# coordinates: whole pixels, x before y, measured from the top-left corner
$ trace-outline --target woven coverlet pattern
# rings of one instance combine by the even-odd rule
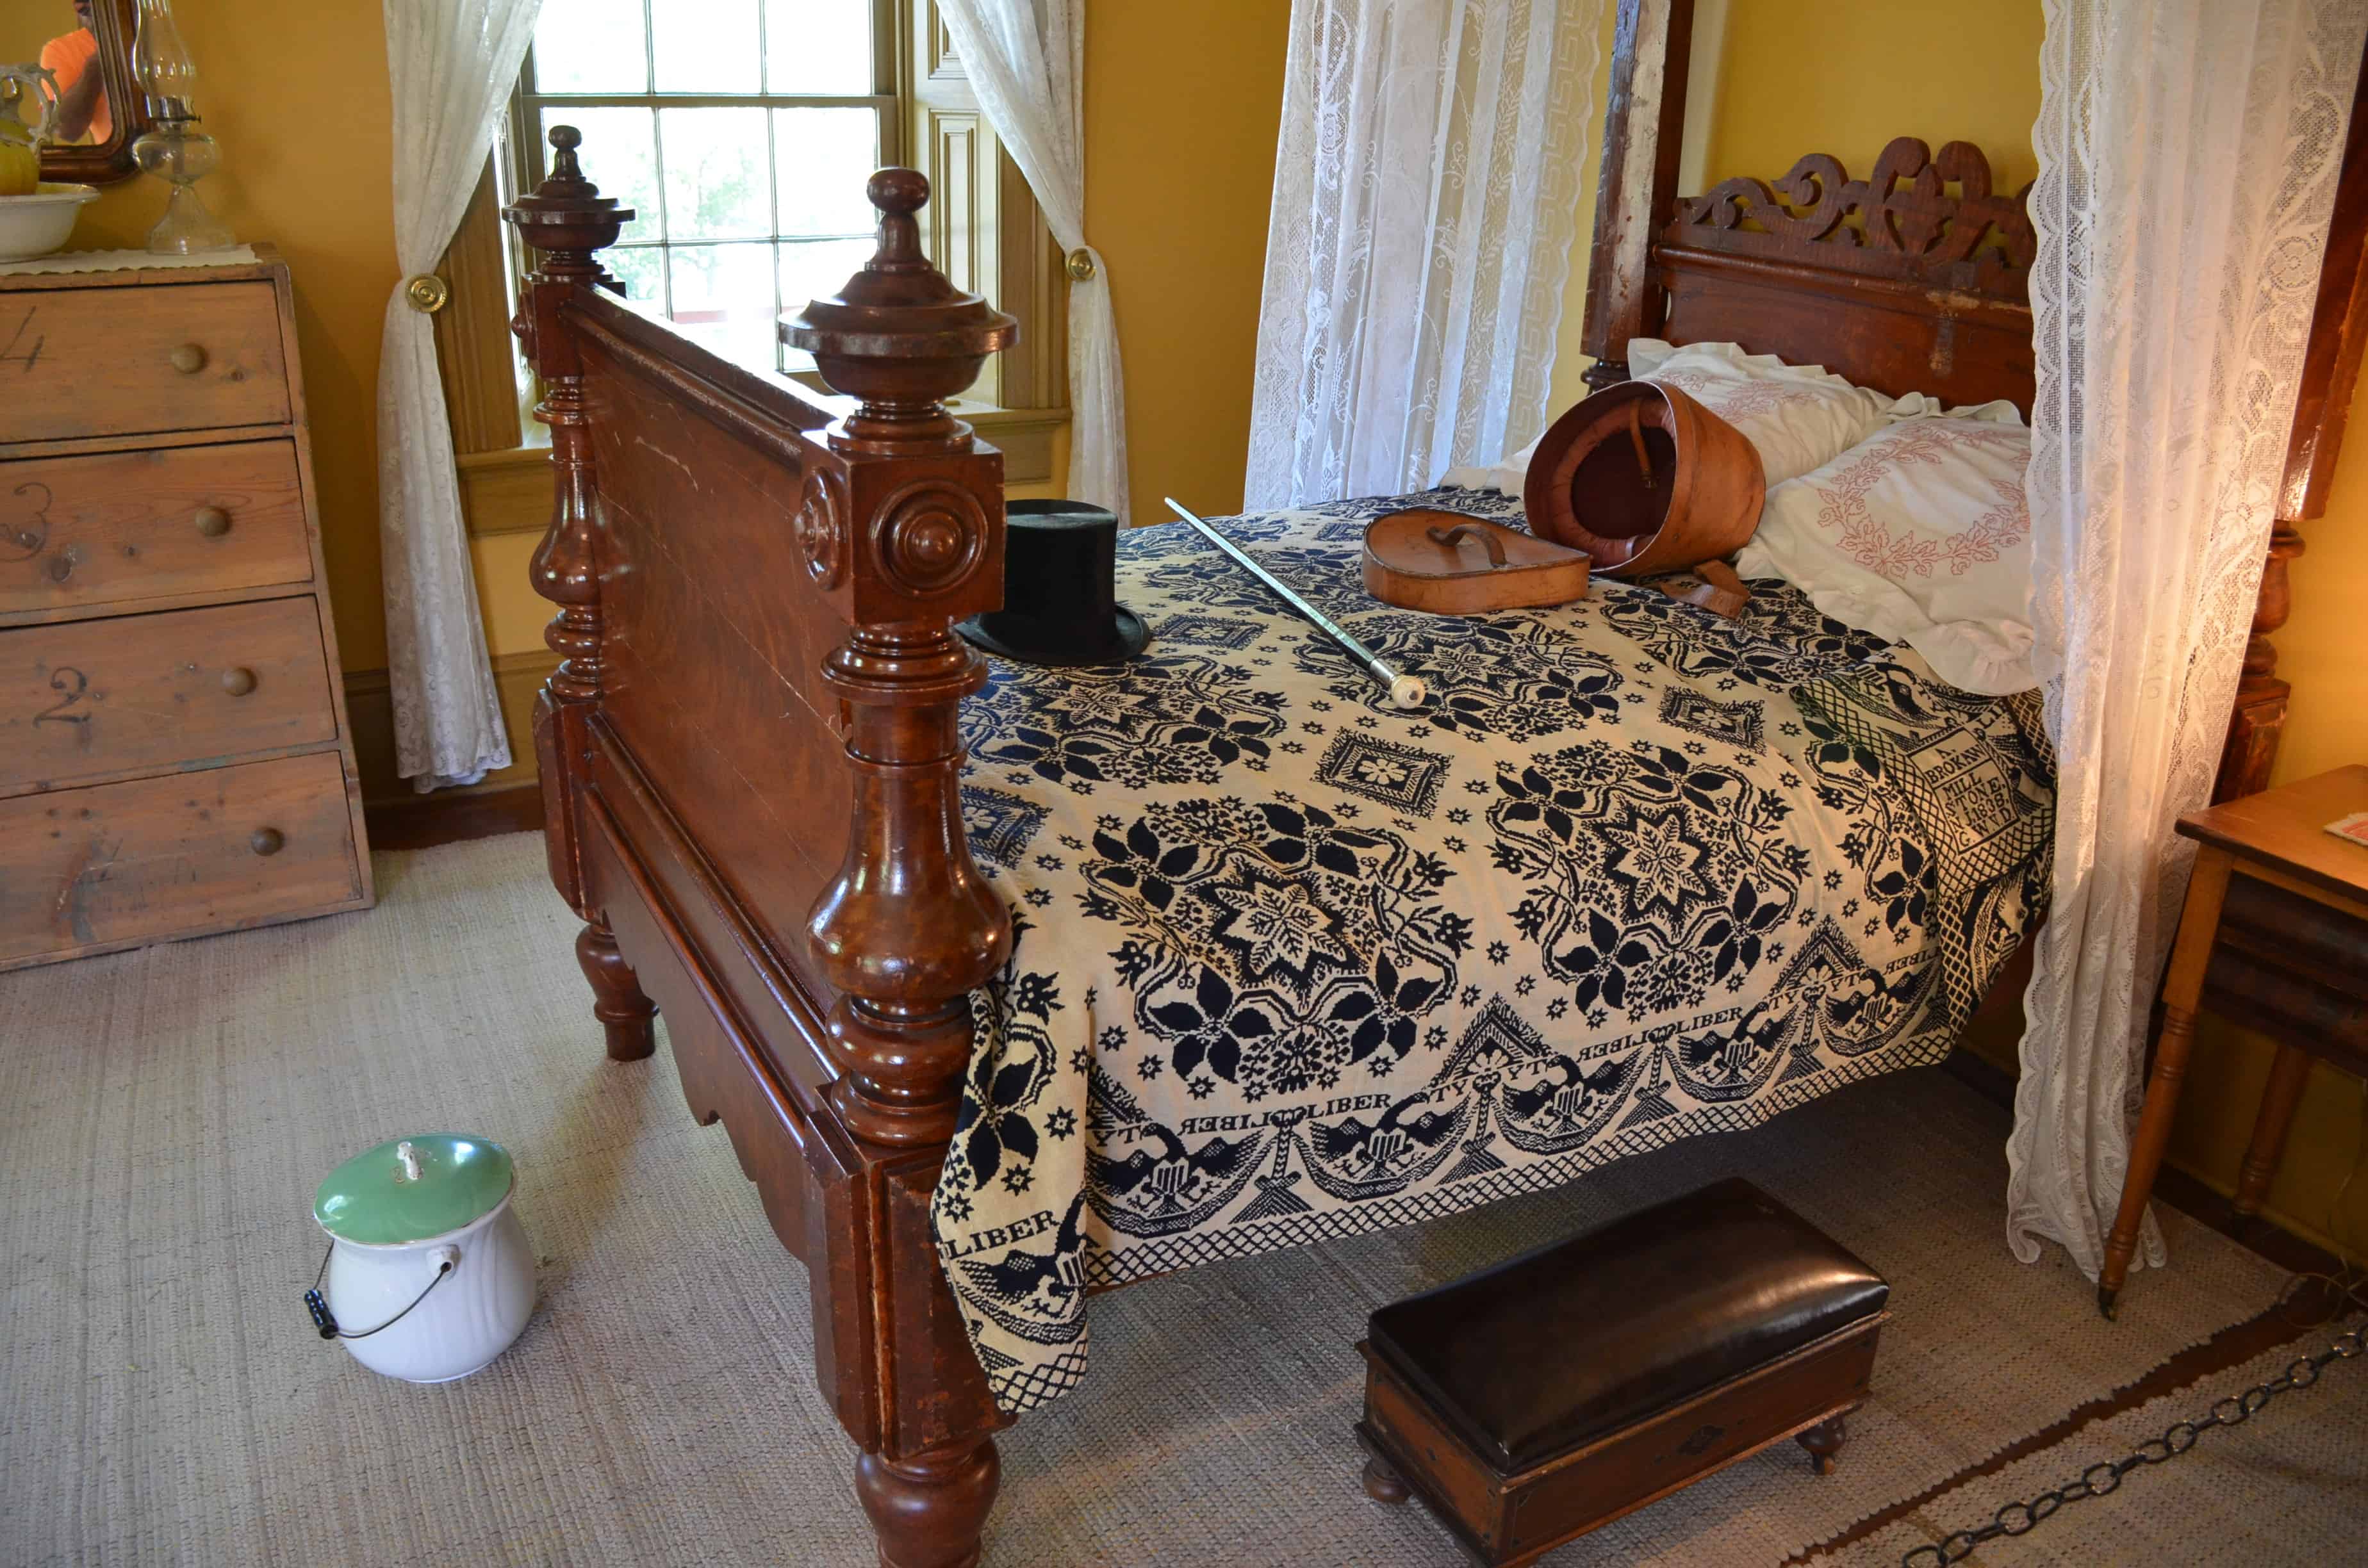
[[[1409,503],[1519,521],[1518,505],[1493,494],[1448,491],[1256,515],[1223,525],[1258,560],[1431,689],[1426,709],[1401,712],[1332,644],[1181,526],[1133,529],[1120,540],[1119,596],[1154,627],[1147,653],[1129,665],[1079,672],[995,663],[989,687],[965,707],[962,801],[972,850],[1010,906],[1018,940],[1008,969],[973,996],[973,1060],[931,1216],[945,1270],[999,1404],[1015,1414],[1060,1396],[1086,1372],[1087,1291],[1171,1269],[1430,1218],[1539,1187],[1695,1133],[1745,1128],[1855,1079],[1940,1058],[2045,903],[2052,838],[2053,767],[2035,698],[1973,698],[1940,682],[1915,653],[1825,619],[1786,585],[1765,581],[1732,622],[1641,586],[1598,579],[1589,600],[1554,609],[1444,619],[1393,608],[1363,594],[1358,565],[1364,522]]]

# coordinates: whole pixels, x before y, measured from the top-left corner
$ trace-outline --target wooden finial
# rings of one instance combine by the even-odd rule
[[[598,187],[582,176],[576,151],[581,143],[581,132],[576,127],[562,124],[552,127],[547,138],[555,153],[549,176],[538,189],[537,195],[574,194],[587,198],[598,194]]]
[[[986,356],[1018,341],[1018,323],[980,298],[958,290],[922,254],[916,215],[929,197],[927,178],[916,170],[891,167],[873,174],[866,193],[880,215],[876,255],[833,297],[814,301],[779,327],[783,343],[814,353],[821,378],[835,391],[863,400],[859,410],[833,428],[832,443],[837,449],[898,456],[967,450],[972,441],[969,426],[947,415],[941,403],[974,382]]]
[[[635,210],[599,194],[598,187],[583,176],[577,154],[582,134],[575,127],[563,124],[552,127],[547,137],[554,152],[550,174],[536,188],[504,210],[503,218],[518,229],[524,243],[543,254],[542,273],[552,277],[597,277],[599,271],[591,253],[615,244],[623,227],[637,216]]]
[[[878,230],[879,247],[866,269],[893,270],[920,270],[929,266],[920,248],[917,212],[927,202],[930,191],[926,176],[912,169],[888,168],[876,171],[867,184],[866,197],[881,215]]]

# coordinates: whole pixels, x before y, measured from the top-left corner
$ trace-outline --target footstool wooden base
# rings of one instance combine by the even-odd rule
[[[1372,1456],[1363,1471],[1367,1493],[1385,1503],[1419,1495],[1479,1562],[1499,1568],[1521,1563],[1790,1437],[1807,1450],[1816,1474],[1829,1473],[1845,1438],[1844,1415],[1865,1400],[1889,1288],[1866,1265],[1748,1182],[1726,1181],[1373,1312],[1360,1350],[1369,1367],[1364,1415],[1355,1432]]]

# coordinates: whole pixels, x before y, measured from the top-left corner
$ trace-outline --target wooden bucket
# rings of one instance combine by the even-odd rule
[[[1632,578],[1679,570],[1730,554],[1752,538],[1766,495],[1764,470],[1758,452],[1738,430],[1678,389],[1639,380],[1609,387],[1569,409],[1549,429],[1533,454],[1523,491],[1529,528],[1543,537],[1588,553],[1596,572]]]

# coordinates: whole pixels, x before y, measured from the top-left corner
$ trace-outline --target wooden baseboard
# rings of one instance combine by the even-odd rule
[[[386,669],[346,671],[344,683],[365,808],[374,821],[382,812],[434,801],[457,801],[537,785],[537,771],[530,727],[536,695],[559,661],[547,649],[496,656],[492,663],[512,760],[508,767],[492,771],[475,785],[419,795],[396,771],[390,681]]]
[[[530,782],[486,790],[479,788],[458,791],[440,791],[364,810],[371,847],[382,851],[414,850],[514,832],[542,830],[545,810],[539,783]]]

